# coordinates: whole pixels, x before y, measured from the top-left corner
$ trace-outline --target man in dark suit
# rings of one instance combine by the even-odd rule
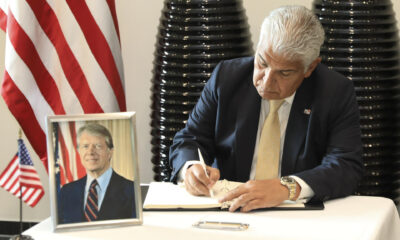
[[[97,123],[93,123],[85,125],[78,130],[78,148],[81,161],[86,170],[87,175],[76,181],[66,184],[60,189],[58,215],[59,223],[72,223],[88,221],[108,220],[130,218],[136,218],[134,186],[134,182],[124,178],[118,174],[110,167],[110,163],[113,151],[113,143],[111,135],[107,128]]]
[[[195,195],[209,195],[209,190],[218,179],[247,182],[224,196],[220,201],[233,201],[229,211],[234,211],[239,208],[244,212],[259,208],[277,206],[285,200],[325,200],[349,195],[354,191],[363,174],[361,134],[359,122],[359,112],[353,85],[349,80],[320,63],[319,51],[324,39],[324,32],[322,26],[311,11],[302,6],[286,6],[273,11],[263,22],[260,38],[255,57],[235,59],[221,62],[214,70],[187,122],[186,127],[177,133],[170,150],[170,161],[173,168],[171,181],[184,180],[187,191]],[[269,118],[269,110],[274,102],[281,102],[277,112],[279,119],[278,141],[275,145],[277,161],[272,177],[258,177],[264,170],[258,170],[260,153],[265,147],[260,147],[263,137],[264,121]],[[199,159],[197,148],[201,151],[205,161],[207,174],[197,160]]]

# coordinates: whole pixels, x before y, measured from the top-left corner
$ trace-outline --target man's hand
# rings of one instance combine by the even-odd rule
[[[185,186],[187,191],[193,195],[203,195],[210,196],[209,191],[220,177],[220,173],[218,169],[207,166],[206,167],[207,173],[209,177],[207,177],[203,168],[200,164],[194,164],[188,168],[185,175]]]
[[[246,212],[250,211],[254,209],[263,208],[273,207],[278,205],[284,201],[288,199],[289,192],[287,188],[281,184],[279,179],[268,179],[266,180],[253,180],[249,181],[226,194],[223,198],[219,199],[219,202],[232,201],[232,204],[228,210],[232,212],[241,207],[241,212]],[[300,192],[299,186],[297,183],[298,192]]]

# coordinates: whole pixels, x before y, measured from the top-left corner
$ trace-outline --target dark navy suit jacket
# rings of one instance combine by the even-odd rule
[[[305,181],[315,192],[314,200],[324,200],[349,195],[354,191],[363,174],[361,133],[359,119],[359,111],[352,82],[340,74],[330,70],[324,64],[319,64],[310,77],[305,79],[297,90],[290,113],[286,132],[282,158],[281,176],[296,175]],[[199,147],[207,164],[219,168],[222,179],[245,182],[249,179],[258,127],[261,99],[252,82],[254,57],[248,57],[224,61],[217,65],[205,87],[198,102],[190,115],[185,128],[177,133],[170,149],[170,163],[173,168],[171,180],[176,181],[177,174],[186,161],[199,159],[197,149]]]
[[[98,220],[110,220],[128,218],[136,218],[134,186],[133,181],[128,180],[113,171],[112,175],[103,200],[100,210]],[[67,184],[61,188],[59,197],[58,216],[59,223],[73,223],[86,221],[84,217],[84,190],[87,178],[86,176],[78,180]]]

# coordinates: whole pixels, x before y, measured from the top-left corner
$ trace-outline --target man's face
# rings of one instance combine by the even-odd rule
[[[304,67],[301,61],[299,60],[288,59],[274,54],[266,49],[259,47],[257,50],[254,61],[253,83],[257,90],[260,96],[264,99],[272,100],[277,99],[283,99],[292,95],[297,89],[305,78],[310,76],[313,71],[320,61],[318,57],[310,66],[308,70],[304,73]]]
[[[79,142],[79,152],[81,161],[87,172],[93,176],[93,177],[97,177],[104,173],[108,169],[110,165],[110,161],[112,154],[113,150],[108,148],[106,144],[106,139],[102,136],[96,136],[86,132],[83,132],[80,137]]]

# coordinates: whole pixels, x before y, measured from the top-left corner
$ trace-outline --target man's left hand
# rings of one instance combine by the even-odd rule
[[[219,199],[220,202],[231,201],[233,202],[228,210],[232,212],[241,207],[240,212],[246,212],[250,211],[254,209],[263,208],[273,207],[278,205],[282,203],[283,201],[288,199],[289,192],[287,188],[281,184],[279,179],[268,179],[266,180],[250,180],[243,184],[226,194],[223,198]]]

